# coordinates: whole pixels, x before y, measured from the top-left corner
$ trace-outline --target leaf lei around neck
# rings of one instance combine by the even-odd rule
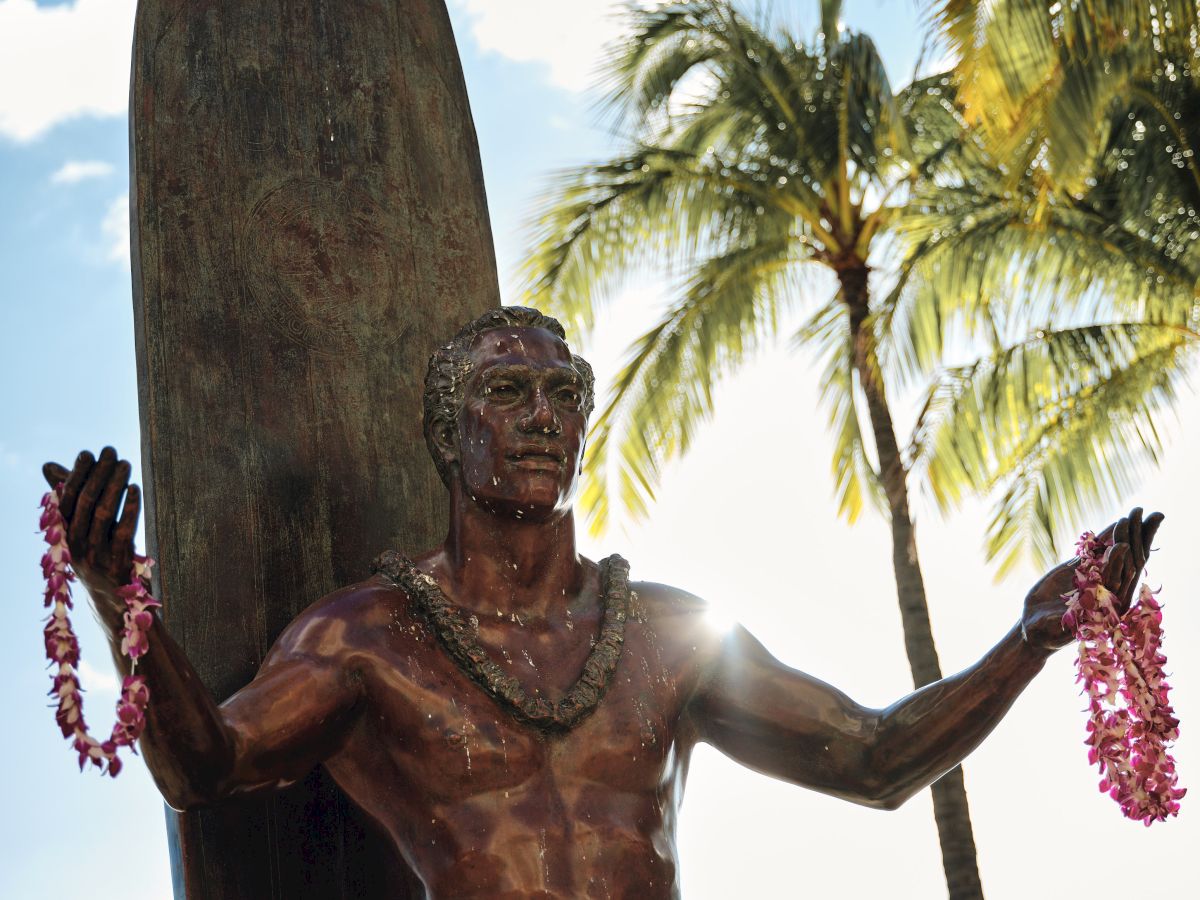
[[[600,563],[600,598],[603,614],[599,636],[591,650],[578,680],[557,703],[539,695],[526,693],[517,678],[507,673],[478,642],[475,631],[446,597],[434,579],[417,568],[409,558],[390,550],[377,558],[371,569],[403,589],[421,614],[432,627],[440,643],[457,666],[519,722],[547,733],[565,733],[592,713],[609,687],[622,653],[630,602],[628,579],[629,564],[615,553]]]

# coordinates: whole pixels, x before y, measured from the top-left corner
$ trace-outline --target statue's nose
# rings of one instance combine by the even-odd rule
[[[527,433],[557,434],[561,432],[561,424],[551,402],[543,389],[539,387],[532,394],[526,413],[518,422],[518,427]]]

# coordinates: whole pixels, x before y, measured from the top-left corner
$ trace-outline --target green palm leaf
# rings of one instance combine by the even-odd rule
[[[664,464],[688,451],[698,426],[712,414],[715,384],[743,363],[777,328],[781,308],[797,299],[796,266],[806,258],[796,253],[796,242],[780,235],[735,248],[696,267],[679,300],[667,309],[656,324],[636,341],[590,434],[585,470],[589,486],[582,498],[593,532],[600,533],[608,526],[612,511],[609,499],[614,475],[623,510],[636,518],[646,515]]]
[[[1176,386],[1187,371],[1187,353],[1196,349],[1200,333],[1177,325],[1122,322],[1040,331],[973,364],[947,370],[931,389],[919,420],[910,455],[939,505],[948,510],[968,494],[1003,489],[988,535],[988,559],[1000,559],[1000,575],[1009,570],[1027,545],[1042,564],[1054,562],[1064,524],[1075,522],[1127,493],[1147,464],[1156,462],[1162,445],[1154,419],[1174,401]]]
[[[849,315],[841,298],[837,296],[815,313],[791,340],[794,347],[815,352],[826,361],[820,382],[821,398],[828,412],[830,431],[834,439],[832,470],[835,497],[839,513],[851,523],[855,522],[868,502],[879,511],[886,511],[886,502],[878,473],[870,459],[864,441],[858,405],[857,375],[854,370]]]
[[[644,147],[614,161],[565,173],[544,199],[533,225],[533,248],[524,265],[525,300],[560,315],[585,334],[593,326],[595,310],[601,306],[613,284],[641,262],[686,264],[687,260],[719,249],[724,243],[758,227],[762,217],[791,221],[793,212],[781,195],[768,192],[754,174],[726,166],[714,159],[696,159],[691,154],[666,148]]]

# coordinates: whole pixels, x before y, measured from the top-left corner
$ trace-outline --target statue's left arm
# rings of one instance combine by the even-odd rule
[[[337,614],[340,607],[369,594],[369,588],[349,588],[330,595],[297,618],[278,639],[253,681],[218,707],[184,651],[156,617],[145,654],[138,659],[138,674],[145,677],[151,696],[139,745],[146,764],[169,805],[182,811],[229,797],[284,786],[304,777],[310,769],[336,751],[362,712],[364,691],[352,650],[345,642],[346,623]],[[130,661],[121,651],[125,603],[118,590],[130,571],[141,494],[136,485],[128,485],[131,466],[107,446],[97,458],[84,450],[72,470],[47,462],[43,472],[52,488],[62,484],[62,509],[74,570],[88,592],[121,674],[131,674]],[[124,494],[124,511],[116,517]]]
[[[735,628],[724,641],[691,702],[689,711],[701,738],[739,762],[763,773],[872,807],[893,809],[956,765],[988,735],[1054,650],[1071,640],[1060,623],[1065,608],[1060,596],[1071,589],[1075,560],[1056,567],[1029,592],[1021,619],[981,660],[965,670],[917,690],[883,710],[861,706],[833,687],[779,662],[745,629]],[[1143,523],[1139,509],[1107,530],[1115,542],[1104,569],[1105,584],[1128,604],[1161,518],[1157,513]]]

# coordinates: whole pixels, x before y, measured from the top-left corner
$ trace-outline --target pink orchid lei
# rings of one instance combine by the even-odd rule
[[[48,548],[41,561],[46,584],[44,607],[53,607],[44,630],[46,657],[57,666],[50,695],[57,698],[56,720],[65,738],[73,738],[81,771],[89,761],[114,778],[123,767],[117,753],[119,747],[128,747],[136,753],[135,743],[145,727],[145,711],[150,695],[144,677],[133,674],[138,659],[148,651],[147,634],[153,622],[151,608],[162,606],[148,593],[147,584],[153,560],[135,554],[129,584],[118,590],[126,604],[121,652],[131,659],[131,674],[124,678],[116,709],[117,718],[108,741],[99,741],[89,733],[83,717],[82,691],[76,672],[80,656],[78,643],[67,612],[73,608],[70,585],[76,577],[72,569],[65,524],[59,509],[62,484],[42,497],[40,524]]]
[[[1179,723],[1168,700],[1169,687],[1163,673],[1161,609],[1153,591],[1143,583],[1136,602],[1121,617],[1116,608],[1117,597],[1102,584],[1102,568],[1113,545],[1086,531],[1076,546],[1081,561],[1074,574],[1075,589],[1062,596],[1068,605],[1062,624],[1078,638],[1077,678],[1089,699],[1088,758],[1103,773],[1099,788],[1117,801],[1126,817],[1149,824],[1177,814],[1186,789],[1178,788],[1174,761],[1167,748],[1179,735]]]

